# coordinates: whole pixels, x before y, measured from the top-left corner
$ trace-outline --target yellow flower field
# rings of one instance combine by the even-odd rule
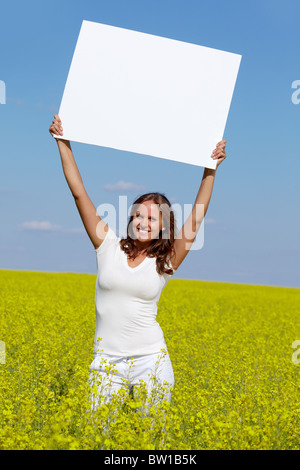
[[[162,294],[159,305],[158,320],[164,332],[175,375],[175,385],[171,403],[152,404],[145,413],[143,390],[133,397],[116,397],[112,403],[100,406],[95,413],[90,413],[88,378],[90,365],[93,359],[93,344],[95,324],[94,300],[96,276],[84,274],[27,272],[0,270],[0,339],[5,346],[5,357],[0,364],[0,449],[175,449],[300,449],[300,363],[291,360],[294,352],[291,344],[300,338],[300,289],[171,279]]]

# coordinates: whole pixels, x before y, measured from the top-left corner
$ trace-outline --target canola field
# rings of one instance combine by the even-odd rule
[[[0,358],[0,449],[105,449],[122,450],[161,449],[185,450],[208,449],[300,449],[300,362],[292,344],[300,338],[300,289],[171,279],[162,294],[158,308],[158,320],[164,332],[175,375],[175,385],[170,406],[164,401],[149,406],[146,414],[143,393],[126,397],[117,397],[110,403],[101,405],[94,414],[90,412],[88,378],[90,365],[93,359],[93,344],[95,325],[94,301],[96,276],[85,274],[28,272],[0,270],[0,341],[5,350]]]

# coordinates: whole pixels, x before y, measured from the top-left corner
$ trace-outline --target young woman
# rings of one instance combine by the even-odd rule
[[[141,196],[133,203],[127,229],[127,237],[122,239],[100,218],[85,189],[71,149],[70,142],[56,136],[63,136],[62,122],[57,114],[48,130],[56,138],[61,158],[63,170],[85,228],[96,252],[98,270],[95,295],[96,327],[94,343],[94,360],[91,365],[91,375],[95,372],[102,377],[101,392],[106,401],[111,399],[112,394],[126,385],[130,389],[142,381],[146,384],[149,395],[154,386],[153,374],[156,378],[156,383],[169,385],[166,389],[166,398],[170,401],[174,378],[173,370],[162,330],[156,320],[157,306],[162,291],[172,275],[182,263],[189,251],[207,211],[212,192],[216,170],[205,168],[200,187],[191,213],[176,236],[174,214],[169,201],[162,193],[148,193]],[[226,140],[222,140],[217,145],[211,156],[217,163],[217,167],[226,158],[225,147]],[[106,365],[115,368],[112,374],[106,374]],[[102,386],[109,379],[110,387]]]

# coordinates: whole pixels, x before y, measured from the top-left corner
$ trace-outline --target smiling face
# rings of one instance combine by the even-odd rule
[[[164,228],[162,225],[162,214],[160,210],[158,205],[152,200],[150,201],[146,201],[141,204],[137,206],[132,222],[132,228],[135,239],[142,244],[158,238],[159,236],[159,232]]]

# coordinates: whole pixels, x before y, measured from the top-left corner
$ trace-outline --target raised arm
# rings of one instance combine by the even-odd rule
[[[96,210],[86,191],[79,171],[75,161],[71,146],[69,141],[55,137],[58,147],[60,153],[63,171],[67,182],[74,199],[81,218],[87,233],[95,249],[99,247],[104,239],[108,229],[107,224],[101,219]],[[63,135],[62,123],[58,115],[54,115],[53,122],[49,129],[51,135]]]
[[[217,145],[212,155],[212,158],[217,160],[217,166],[215,170],[207,168],[205,168],[200,186],[191,213],[183,225],[174,242],[174,249],[175,253],[171,260],[173,268],[177,269],[187,255],[195,239],[208,208],[212,193],[216,171],[220,163],[226,158],[225,147],[226,140],[222,140]]]

